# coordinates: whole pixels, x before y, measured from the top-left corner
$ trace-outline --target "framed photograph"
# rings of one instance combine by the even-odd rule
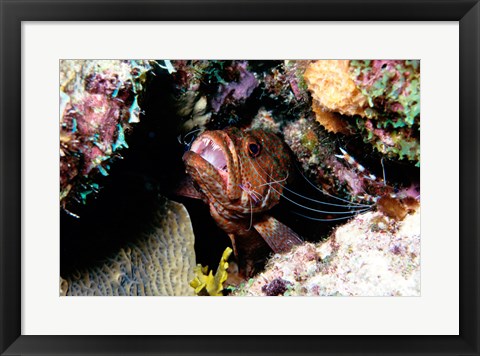
[[[336,4],[327,1],[137,2],[42,1],[18,2],[0,0],[2,12],[1,49],[1,225],[2,354],[159,354],[419,354],[480,355],[478,320],[479,295],[478,186],[479,52],[480,6],[477,1],[347,1]]]

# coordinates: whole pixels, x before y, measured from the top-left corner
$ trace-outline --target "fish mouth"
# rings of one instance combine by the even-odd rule
[[[190,151],[191,151],[197,154],[203,159],[215,168],[225,183],[228,183],[229,172],[228,161],[226,154],[225,148],[215,142],[215,140],[207,135],[203,135],[196,140],[192,145]]]

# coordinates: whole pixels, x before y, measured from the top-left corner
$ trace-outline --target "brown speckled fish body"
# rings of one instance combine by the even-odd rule
[[[231,238],[235,253],[253,261],[260,258],[269,250],[268,246],[275,252],[282,252],[290,249],[293,245],[301,243],[301,239],[289,228],[265,213],[278,203],[292,168],[289,152],[282,142],[275,134],[261,130],[243,131],[234,127],[219,131],[206,131],[197,138],[183,158],[187,171],[199,187],[205,202],[209,204],[211,214],[216,222]]]

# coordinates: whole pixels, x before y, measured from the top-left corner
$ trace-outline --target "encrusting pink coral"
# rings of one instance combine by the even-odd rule
[[[137,97],[142,88],[146,73],[150,68],[149,61],[89,60],[61,60],[60,65],[60,165],[60,201],[63,208],[73,201],[79,201],[85,203],[87,195],[100,188],[94,181],[95,174],[107,175],[112,161],[119,156],[118,149],[129,148],[124,135],[130,128],[131,124],[139,121],[140,108],[137,103]]]

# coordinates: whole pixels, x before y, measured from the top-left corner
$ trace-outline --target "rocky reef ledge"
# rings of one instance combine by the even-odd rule
[[[304,296],[420,296],[420,207],[414,213],[407,215],[402,222],[386,217],[380,212],[369,212],[357,216],[349,222],[337,228],[327,240],[316,244],[306,243],[285,254],[275,254],[268,263],[265,271],[238,288],[233,294],[239,296],[274,296],[281,295]]]

